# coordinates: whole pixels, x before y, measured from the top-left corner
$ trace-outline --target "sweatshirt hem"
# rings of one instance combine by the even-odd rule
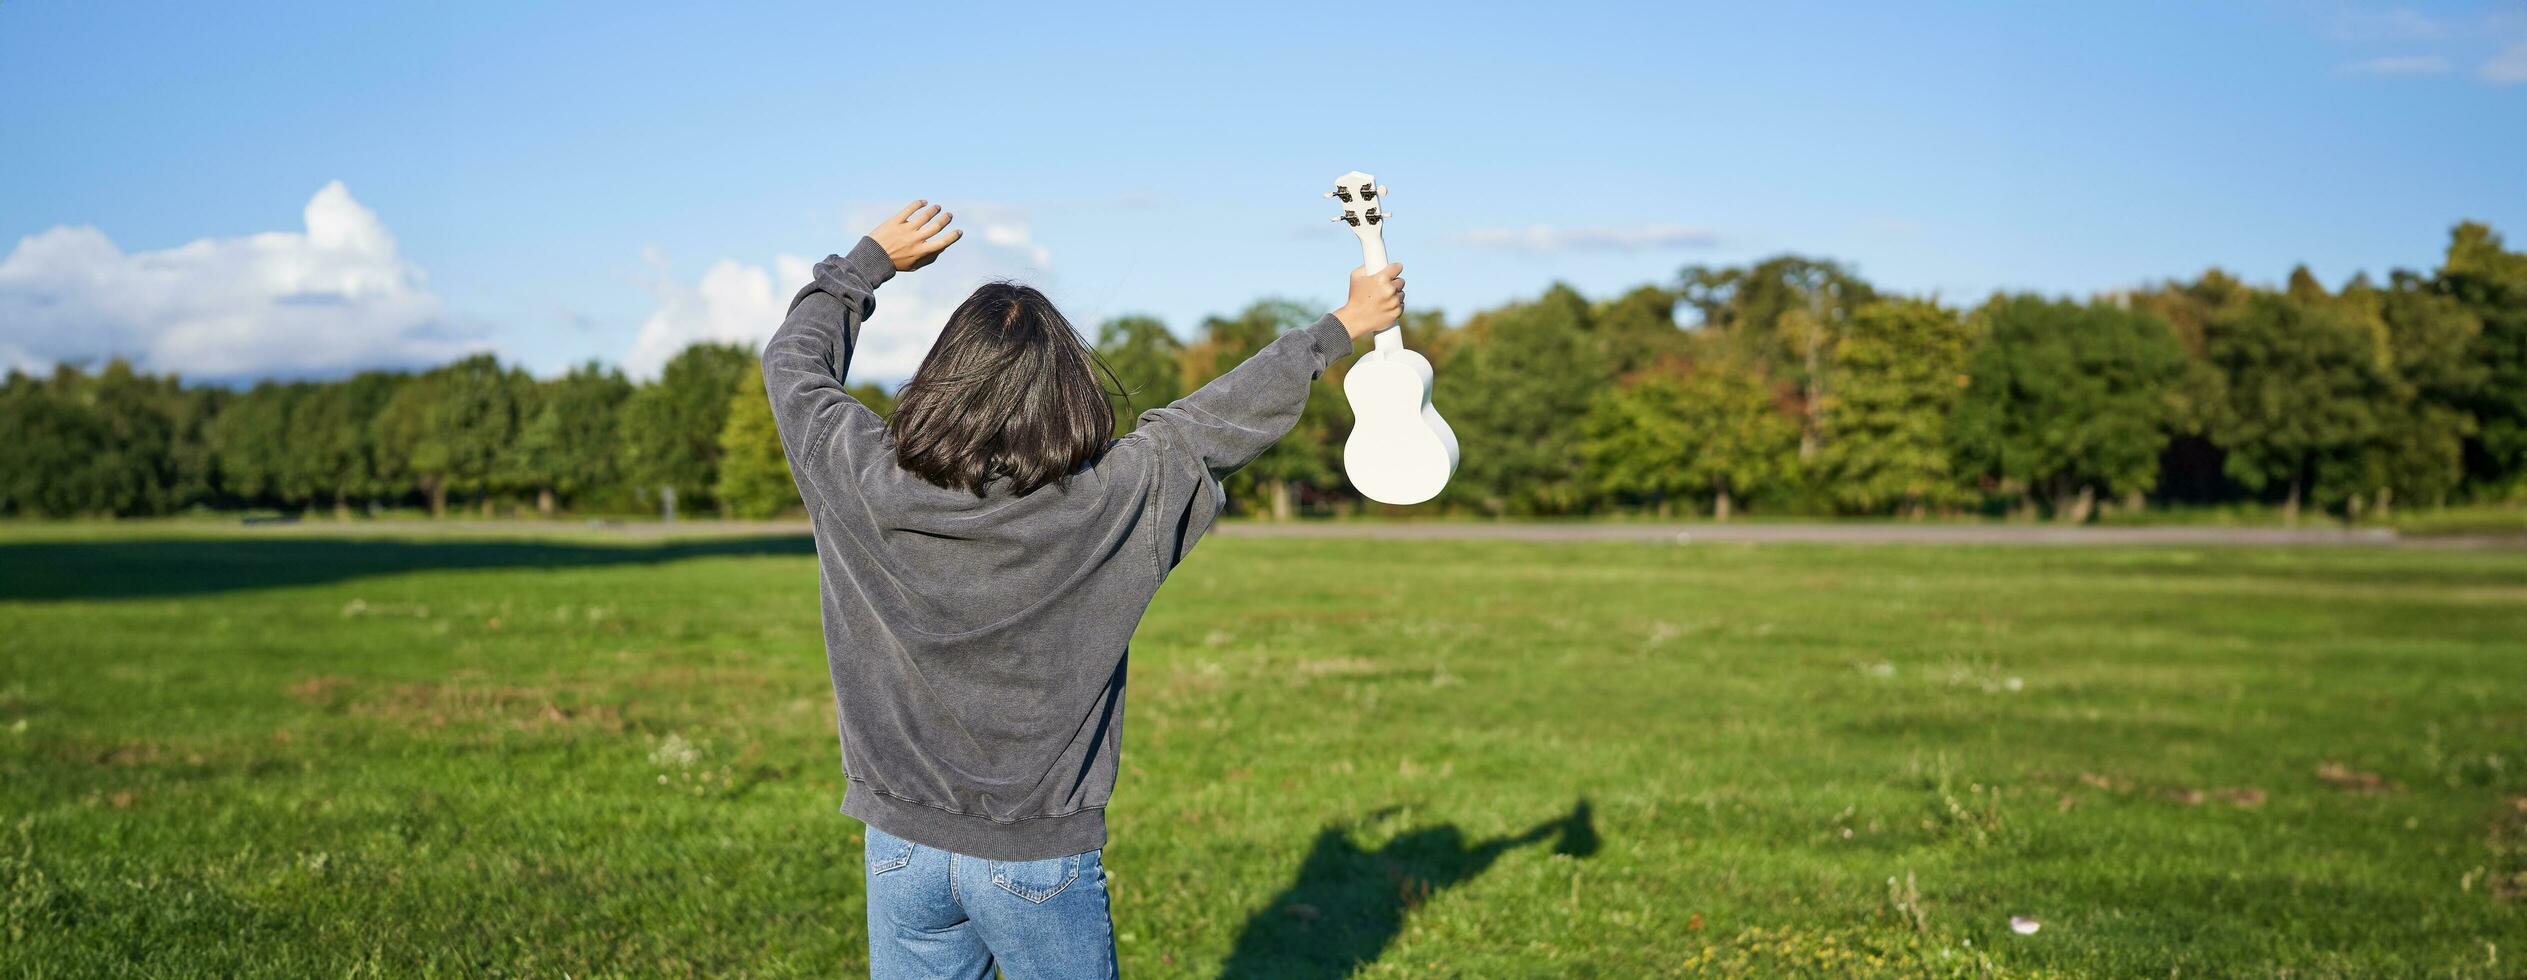
[[[849,781],[841,812],[895,836],[944,851],[987,860],[1025,861],[1067,856],[1103,847],[1107,836],[1103,807],[1092,807],[1056,816],[1040,816],[1004,821],[894,797],[855,779]]]
[[[873,238],[862,237],[849,252],[839,257],[842,261],[838,264],[843,268],[859,273],[868,288],[873,290],[893,277],[896,273],[890,256]]]
[[[1351,353],[1356,343],[1336,315],[1328,313],[1306,329],[1319,355],[1320,369]]]

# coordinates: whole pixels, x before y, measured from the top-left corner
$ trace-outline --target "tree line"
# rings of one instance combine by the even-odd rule
[[[2002,293],[1968,309],[1881,290],[1838,262],[1788,254],[1737,267],[1688,266],[1671,279],[1594,301],[1566,285],[1455,321],[1436,311],[1410,312],[1405,339],[1437,367],[1436,400],[1467,448],[1463,465],[1437,507],[1496,516],[1652,512],[1835,514],[2024,513],[2082,522],[2109,508],[2248,502],[2366,518],[2404,507],[2527,498],[2527,260],[2482,224],[2459,224],[2437,269],[2324,286],[2302,267],[2277,288],[2248,284],[2220,270],[2084,300]],[[542,380],[484,353],[421,372],[368,372],[332,381],[268,381],[240,391],[139,372],[124,362],[8,376],[0,388],[0,515],[132,515],[247,508],[346,515],[417,506],[433,514],[697,512],[756,518],[798,508],[751,347],[705,343],[686,348],[646,383],[594,362]],[[1270,299],[1201,322],[1187,341],[1153,317],[1107,320],[1093,340],[1113,379],[1118,431],[1321,314],[1313,305]],[[1275,516],[1374,509],[1343,483],[1340,441],[1351,425],[1336,365],[1292,435],[1228,483],[1237,509]],[[853,393],[884,414],[890,393],[864,382]]]

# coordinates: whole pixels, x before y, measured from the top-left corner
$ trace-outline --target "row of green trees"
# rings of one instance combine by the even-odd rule
[[[1468,452],[1440,506],[1491,514],[1567,514],[1620,509],[1872,514],[2016,510],[2085,521],[2103,507],[2255,501],[2362,517],[2403,505],[2527,497],[2527,261],[2483,225],[2460,224],[2437,270],[2357,278],[2331,291],[2301,268],[2279,289],[2250,286],[2220,271],[2084,301],[1999,294],[1970,310],[1883,292],[1836,262],[1787,255],[1740,267],[1687,267],[1674,279],[1594,302],[1566,286],[1452,323],[1438,312],[1413,312],[1406,339],[1438,367],[1437,398]],[[596,363],[541,381],[483,354],[420,373],[372,372],[330,382],[268,382],[243,391],[187,386],[122,365],[9,378],[0,389],[0,514],[157,514],[204,506],[349,511],[388,504],[601,512],[675,507],[760,517],[797,507],[750,349],[701,343],[673,358],[657,381],[637,384]],[[1188,342],[1151,317],[1126,316],[1101,325],[1095,344],[1119,382],[1117,423],[1193,389],[1321,312],[1305,304],[1269,299],[1201,323]],[[1239,507],[1276,516],[1363,506],[1340,475],[1340,443],[1350,424],[1335,368],[1293,434],[1231,482]],[[888,393],[865,383],[854,392],[884,412]]]
[[[483,353],[419,373],[368,372],[331,382],[265,382],[241,392],[144,375],[119,360],[92,374],[65,365],[43,379],[14,373],[0,389],[0,513],[148,515],[199,507],[352,511],[420,504],[439,517],[460,503],[492,516],[504,507],[611,512],[687,507],[766,517],[796,505],[752,350],[734,344],[696,344],[669,361],[657,382],[635,385],[617,371],[592,362],[542,382]],[[883,404],[884,393],[870,385],[860,394]]]
[[[2103,507],[2251,502],[2275,504],[2293,521],[2308,504],[2356,518],[2407,505],[2527,498],[2527,255],[2509,251],[2487,226],[2460,224],[2437,270],[2358,277],[2330,292],[2302,267],[2279,290],[2250,286],[2221,271],[2082,301],[2006,293],[1962,311],[1925,298],[1888,295],[1835,262],[1787,255],[1736,268],[1687,267],[1674,279],[1594,303],[1566,286],[1450,325],[1436,314],[1415,314],[1405,336],[1438,367],[1437,400],[1468,450],[1442,505],[1491,514],[1568,514],[1623,509],[1865,514],[2020,511],[2085,522]],[[1234,319],[1210,319],[1189,347],[1146,320],[1109,323],[1100,350],[1148,404],[1176,394],[1310,311],[1267,302]],[[1329,385],[1297,432],[1232,486],[1251,508],[1285,514],[1302,506],[1348,506],[1338,467],[1346,408]]]

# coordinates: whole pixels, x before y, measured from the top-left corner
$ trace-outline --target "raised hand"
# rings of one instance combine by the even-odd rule
[[[895,269],[901,272],[913,271],[929,265],[945,250],[961,238],[962,230],[941,234],[953,220],[953,215],[923,200],[916,200],[871,231],[868,235],[886,251]]]
[[[1401,277],[1402,265],[1395,262],[1380,270],[1358,269],[1351,273],[1347,303],[1334,313],[1355,341],[1399,322],[1403,312],[1404,281]]]

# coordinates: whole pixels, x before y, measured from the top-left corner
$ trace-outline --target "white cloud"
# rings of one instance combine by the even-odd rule
[[[875,315],[864,327],[850,372],[851,380],[899,381],[917,370],[948,316],[979,284],[1009,278],[1046,288],[1052,261],[1050,250],[1034,240],[1023,216],[1009,208],[985,204],[956,207],[956,226],[967,230],[963,238],[934,264],[918,272],[898,274],[878,291]],[[640,378],[655,377],[667,359],[689,344],[699,341],[732,341],[759,346],[780,325],[792,296],[811,279],[814,260],[787,254],[776,257],[769,268],[725,258],[709,267],[697,282],[677,279],[654,249],[644,256],[656,274],[649,285],[659,307],[645,320],[625,364],[627,373]],[[854,208],[848,224],[854,237],[836,247],[848,249],[859,232],[894,214],[894,208]]]
[[[2481,12],[2437,14],[2406,8],[2342,10],[2332,16],[2329,33],[2338,42],[2371,48],[2391,46],[2406,49],[2404,54],[2371,56],[2339,65],[2340,73],[2379,76],[2434,75],[2452,73],[2459,64],[2472,63],[2486,51],[2494,52],[2473,71],[2474,77],[2485,84],[2504,85],[2527,83],[2527,9],[2496,9]]]
[[[2527,42],[2510,44],[2479,67],[2477,71],[2477,77],[2488,83],[2503,85],[2527,83]]]
[[[980,225],[983,241],[1024,256],[1037,268],[1050,267],[1050,251],[1032,241],[1029,226],[1022,222],[999,222]]]
[[[655,378],[667,360],[687,346],[703,341],[760,344],[779,325],[792,292],[810,278],[813,260],[789,254],[776,257],[771,271],[725,258],[709,267],[695,283],[675,278],[665,257],[652,247],[642,257],[654,273],[648,285],[659,305],[643,323],[623,366],[635,378]]]
[[[479,346],[474,335],[453,325],[421,269],[399,257],[393,235],[336,180],[316,192],[304,208],[304,229],[200,240],[169,249],[125,253],[96,227],[61,226],[21,239],[0,265],[0,360],[35,370],[54,362],[125,355],[146,369],[177,372],[194,379],[233,380],[267,376],[340,373],[364,367],[425,365],[451,359]]]
[[[1570,251],[1645,251],[1667,249],[1709,248],[1719,240],[1712,231],[1676,224],[1652,223],[1639,225],[1556,227],[1539,224],[1520,229],[1477,229],[1458,236],[1460,242],[1479,247],[1535,252]]]
[[[4,341],[0,341],[0,374],[14,369],[32,374],[42,374],[50,368],[50,361],[38,358],[24,348]]]
[[[2350,63],[2342,66],[2343,72],[2353,74],[2391,76],[2430,75],[2447,73],[2451,67],[2447,59],[2436,55],[2378,57]]]
[[[2348,41],[2404,41],[2435,40],[2451,36],[2459,31],[2457,23],[2408,8],[2395,8],[2386,10],[2350,10],[2339,12],[2334,19],[2331,32],[2337,39]]]

